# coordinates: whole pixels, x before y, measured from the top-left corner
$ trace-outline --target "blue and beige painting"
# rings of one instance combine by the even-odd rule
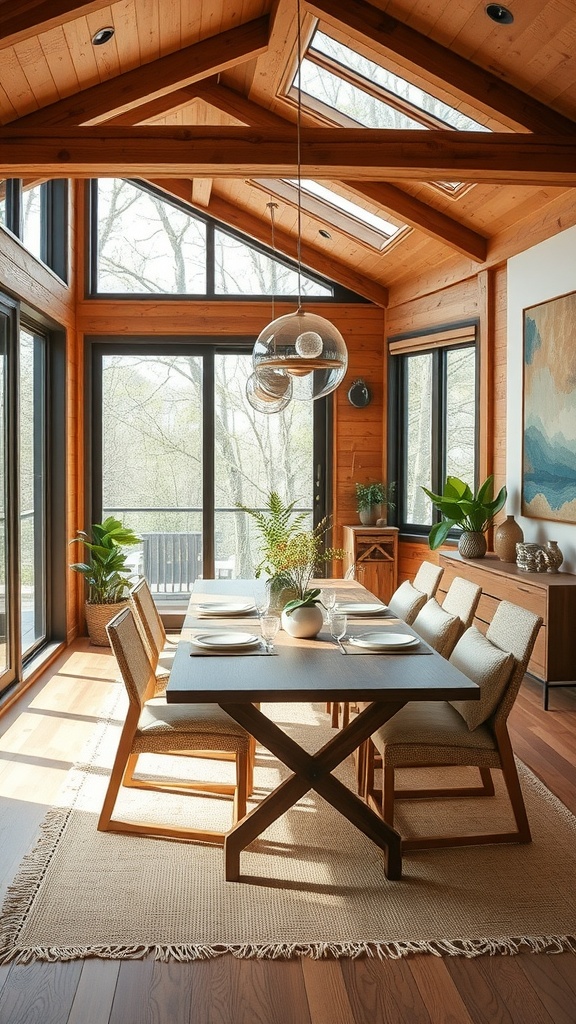
[[[572,523],[576,523],[576,293],[572,293],[524,310],[524,428],[522,513],[527,516]]]

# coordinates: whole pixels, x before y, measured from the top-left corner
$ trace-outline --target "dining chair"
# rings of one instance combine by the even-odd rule
[[[147,579],[142,575],[130,589],[130,598],[137,624],[140,629],[151,662],[154,668],[157,682],[156,689],[156,694],[162,693],[165,689],[171,670],[178,639],[172,640],[168,638],[161,618],[155,603]]]
[[[481,587],[460,577],[455,577],[451,583],[441,606],[434,597],[426,602],[416,617],[412,625],[416,633],[445,658],[449,657],[464,631],[471,626],[481,595]]]
[[[107,631],[128,695],[129,705],[98,824],[98,830],[161,836],[168,838],[195,840],[223,845],[226,833],[205,828],[152,824],[141,821],[125,821],[112,818],[120,787],[146,789],[160,792],[209,793],[233,796],[233,825],[246,814],[247,792],[252,789],[249,734],[229,717],[218,705],[196,704],[168,704],[161,698],[152,699],[155,686],[154,670],[130,604],[115,616],[107,626]],[[202,756],[209,758],[213,752],[226,754],[235,761],[236,777],[234,784],[169,779],[163,782],[155,778],[135,775],[140,754],[168,755],[174,757]]]
[[[410,702],[374,734],[368,744],[368,752],[362,759],[364,775],[362,790],[367,801],[378,810],[389,824],[393,826],[395,799],[494,796],[494,786],[491,769],[501,770],[517,828],[508,832],[449,836],[422,836],[402,839],[403,850],[510,842],[527,843],[532,839],[507,727],[507,720],[522,681],[542,620],[532,612],[503,600],[499,605],[485,635],[473,626],[466,630],[456,645],[449,661],[480,686],[481,696],[479,702],[459,701]],[[395,772],[397,768],[432,768],[441,766],[478,767],[480,775],[480,786],[434,789],[396,789]],[[377,791],[374,780],[374,751],[380,755],[382,763],[382,789]]]
[[[403,619],[408,625],[412,625],[416,617],[427,601],[435,596],[444,568],[424,560],[420,566],[414,578],[413,582],[405,581],[400,585],[389,600],[388,606],[398,618]]]
[[[178,639],[170,639],[167,635],[147,580],[145,576],[141,576],[137,582],[130,588],[130,599],[137,624],[155,672],[156,682],[153,698],[164,696],[172,667]],[[250,769],[249,778],[252,780],[256,753],[256,741],[250,736]],[[230,754],[214,751],[214,759],[230,760]],[[252,793],[251,781],[248,790],[248,796]]]

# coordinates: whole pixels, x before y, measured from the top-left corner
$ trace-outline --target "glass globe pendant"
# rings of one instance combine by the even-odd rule
[[[287,407],[292,397],[292,380],[281,371],[265,368],[261,371],[252,373],[246,383],[246,397],[251,406],[257,411],[267,414],[280,412]]]
[[[293,383],[292,397],[296,400],[313,400],[326,396],[339,386],[347,370],[348,357],[346,345],[341,334],[333,324],[319,315],[303,311],[300,307],[296,312],[279,317],[267,325],[256,340],[253,351],[253,369],[259,376],[266,370],[280,371],[291,378]]]

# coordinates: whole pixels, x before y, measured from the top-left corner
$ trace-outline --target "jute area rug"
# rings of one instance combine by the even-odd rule
[[[387,881],[379,850],[324,801],[310,792],[241,856],[242,882],[225,883],[221,848],[96,831],[96,825],[125,710],[123,689],[114,711],[98,727],[84,761],[73,770],[59,804],[48,813],[39,840],[22,865],[3,906],[0,952],[1,962],[59,961],[89,957],[192,960],[230,953],[237,957],[352,956],[400,957],[413,952],[469,956],[526,951],[576,951],[576,819],[523,765],[519,768],[534,840],[531,845],[508,845],[413,852],[405,855],[402,881]],[[401,831],[511,828],[507,800],[501,793],[497,798],[400,802],[398,821]],[[230,802],[227,798],[189,797],[123,791],[116,815],[162,820],[229,821]],[[310,749],[320,748],[331,731],[323,706],[264,705],[264,709]],[[283,776],[283,770],[266,750],[258,750],[255,799],[261,799]],[[222,772],[231,766],[187,760],[186,769]],[[343,766],[339,776],[353,789],[352,763]]]

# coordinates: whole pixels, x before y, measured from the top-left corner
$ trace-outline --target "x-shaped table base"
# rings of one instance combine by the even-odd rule
[[[251,703],[220,704],[227,713],[294,773],[265,798],[257,807],[236,824],[226,837],[224,847],[226,881],[237,881],[240,877],[240,854],[249,844],[312,788],[383,850],[386,877],[392,880],[400,879],[402,869],[401,836],[355,794],[330,773],[383,724],[401,709],[407,701],[372,703],[314,754],[310,754]]]

